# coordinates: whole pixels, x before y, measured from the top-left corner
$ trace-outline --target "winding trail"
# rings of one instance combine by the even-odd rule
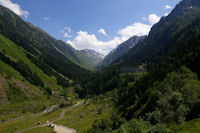
[[[22,133],[26,131],[28,131],[36,128],[48,126],[50,123],[53,123],[62,119],[63,119],[66,112],[83,104],[83,102],[79,102],[81,103],[78,103],[62,111],[59,117],[54,120],[50,121],[49,123],[45,123],[40,125],[38,125],[25,129],[21,130],[15,133]],[[60,128],[60,131],[54,131],[57,133],[64,133],[62,132],[65,128],[66,129],[65,132],[66,133],[75,133],[77,132],[73,129],[68,128],[66,127],[55,125],[55,129],[53,130],[58,129],[59,130]]]

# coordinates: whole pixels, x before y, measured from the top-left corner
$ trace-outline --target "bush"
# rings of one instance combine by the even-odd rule
[[[161,123],[159,122],[165,123],[169,123],[173,122],[180,123],[184,122],[184,121],[190,112],[192,110],[198,113],[199,109],[195,111],[194,109],[196,104],[200,102],[200,82],[197,77],[197,75],[192,72],[187,68],[186,67],[182,67],[179,72],[172,72],[167,75],[163,82],[157,82],[154,86],[156,87],[155,88],[152,95],[155,99],[156,105],[153,112],[148,114],[147,115],[148,120],[153,123]]]
[[[169,131],[166,127],[165,125],[161,124],[157,124],[152,126],[148,121],[145,121],[141,119],[133,119],[131,120],[127,123],[121,126],[118,130],[112,132],[115,133],[169,133]]]

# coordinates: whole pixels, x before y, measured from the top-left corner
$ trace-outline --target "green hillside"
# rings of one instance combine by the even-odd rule
[[[95,88],[86,92],[88,93],[95,94],[104,93],[108,91],[112,92],[117,104],[119,113],[122,118],[126,118],[127,122],[123,126],[119,126],[116,128],[114,124],[108,122],[102,121],[91,129],[91,132],[111,132],[115,130],[118,132],[131,132],[135,133],[162,132],[166,133],[170,132],[169,127],[172,125],[176,125],[199,117],[200,107],[200,87],[199,74],[200,70],[199,68],[200,64],[199,60],[200,56],[199,42],[200,34],[200,2],[197,0],[182,0],[176,7],[167,17],[163,17],[151,30],[147,38],[131,49],[128,53],[108,67],[103,69],[96,77],[96,79],[92,78],[85,86],[87,88]],[[120,68],[124,66],[135,67],[146,67],[147,72],[127,73],[124,74],[120,72]],[[187,123],[181,127],[183,128],[189,126]],[[103,125],[110,125],[104,128]],[[112,118],[109,119],[113,122]],[[198,126],[193,127],[197,128]]]
[[[24,131],[27,132],[40,132],[49,133],[53,132],[53,128],[48,127],[48,123],[52,123],[75,129],[77,132],[90,133],[198,133],[200,125],[200,39],[200,0],[182,0],[169,15],[164,17],[156,24],[152,28],[148,36],[141,41],[136,38],[137,45],[133,45],[133,38],[120,45],[123,52],[118,55],[114,62],[99,70],[93,71],[95,67],[101,60],[101,55],[95,51],[89,50],[76,50],[68,44],[53,38],[43,31],[29,23],[24,22],[23,20],[8,9],[0,6],[0,109],[0,132]],[[126,68],[131,71],[122,71],[122,68]]]
[[[0,12],[1,10],[0,17],[0,31],[1,33],[12,41],[19,46],[23,48],[30,53],[38,58],[43,60],[44,64],[45,63],[54,69],[58,72],[63,74],[64,75],[69,78],[77,81],[81,81],[83,77],[89,73],[89,72],[78,65],[76,64],[80,62],[76,59],[78,59],[73,51],[73,49],[66,44],[60,41],[58,41],[39,28],[32,25],[32,24],[24,22],[21,18],[8,9],[2,6],[0,6]],[[65,50],[64,52],[61,50]]]
[[[69,84],[68,79],[65,79],[55,73],[54,76],[48,76],[30,60],[26,55],[27,52],[22,48],[18,46],[8,39],[2,35],[0,35],[0,74],[0,101],[0,105],[1,121],[3,121],[13,117],[17,117],[19,115],[23,113],[34,112],[39,112],[52,105],[58,104],[65,101],[64,96],[63,98],[59,97],[66,94],[65,89],[59,85],[58,79],[59,79],[68,83],[68,88]],[[62,81],[61,86],[65,85]]]
[[[60,92],[61,88],[61,87],[57,85],[56,80],[55,78],[51,77],[48,76],[44,74],[42,70],[40,69],[26,57],[26,53],[23,49],[19,47],[9,40],[2,35],[0,35],[0,47],[1,51],[3,51],[5,55],[5,56],[9,57],[15,61],[17,62],[21,61],[29,67],[32,72],[33,73],[37,76],[38,76],[39,80],[40,78],[44,84],[44,88],[50,87],[51,88],[55,88],[55,90],[59,90]]]

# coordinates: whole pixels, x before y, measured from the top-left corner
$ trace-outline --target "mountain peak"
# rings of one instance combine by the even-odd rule
[[[126,41],[121,44],[115,49],[113,50],[103,59],[102,63],[103,67],[104,65],[108,65],[114,62],[118,59],[124,55],[140,41],[144,39],[145,38],[147,37],[145,36],[134,36],[130,38]]]

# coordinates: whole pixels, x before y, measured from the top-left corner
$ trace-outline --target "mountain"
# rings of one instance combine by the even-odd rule
[[[195,31],[190,31],[186,30],[186,27],[191,25],[193,21],[194,21],[198,20],[199,16],[199,11],[200,1],[198,0],[182,0],[176,7],[167,17],[162,17],[160,21],[161,22],[159,22],[153,26],[147,38],[140,42],[135,47],[131,48],[127,54],[126,54],[121,58],[114,62],[114,64],[118,64],[120,66],[136,66],[145,63],[150,67],[151,65],[164,59],[177,47],[180,41],[184,40],[188,40],[189,37],[191,37],[190,32],[192,33]],[[184,35],[183,33],[184,31],[185,33]],[[186,35],[187,32],[188,35]]]
[[[167,133],[172,132],[176,132],[178,131],[171,129],[179,124],[185,129],[191,128],[190,129],[199,127],[199,122],[195,125],[181,124],[182,123],[199,118],[200,113],[200,66],[200,0],[182,0],[168,16],[164,17],[156,24],[152,28],[148,36],[132,48],[123,56],[114,62],[108,67],[101,70],[101,72],[92,78],[92,82],[88,82],[87,86],[91,87],[91,92],[95,94],[103,93],[104,94],[111,95],[116,102],[117,108],[119,106],[117,114],[121,114],[121,117],[112,117],[95,123],[89,133],[102,132],[131,132],[135,133],[142,132],[146,133],[150,132],[154,132],[158,133],[163,132]],[[147,72],[131,73],[120,73],[120,68],[125,66],[132,67],[136,67],[142,64],[146,64],[147,68]],[[116,127],[116,123],[123,123],[123,118],[125,118],[127,122]],[[107,127],[103,125],[111,125]]]
[[[82,50],[78,50],[74,49],[71,45],[62,41],[57,41],[59,42],[54,45],[56,45],[56,49],[61,53],[67,57],[73,62],[78,65],[86,69],[91,70],[93,71],[98,63],[101,62],[102,58],[102,55],[99,53],[93,50],[88,49]]]
[[[195,101],[187,101],[190,96],[185,93],[191,93],[193,98],[196,94],[200,96],[198,92],[200,84],[199,83],[200,71],[199,67],[200,63],[199,59],[200,55],[200,0],[182,0],[167,17],[163,17],[158,23],[153,26],[147,38],[134,47],[123,57],[116,62],[115,62],[118,67],[125,66],[135,66],[146,62],[148,66],[148,73],[143,76],[132,86],[120,90],[120,95],[119,106],[121,105],[120,109],[125,117],[128,119],[135,117],[147,116],[154,125],[156,122],[161,123],[168,123],[172,122],[180,123],[186,120],[190,120],[198,117],[200,111],[199,98],[192,99]],[[178,114],[181,109],[184,114]],[[155,117],[159,116],[158,119]]]
[[[132,37],[118,46],[117,48],[113,50],[105,57],[101,63],[102,66],[105,66],[110,64],[114,62],[124,55],[125,54],[139,42],[146,38],[146,36],[134,36]]]
[[[49,107],[53,104],[57,104],[61,103],[65,101],[64,97],[61,98],[61,96],[64,96],[68,87],[71,86],[70,80],[61,74],[55,71],[43,62],[34,58],[37,63],[36,65],[31,59],[30,60],[27,56],[28,53],[24,49],[17,45],[7,38],[1,34],[0,35],[0,93],[0,108],[1,116],[9,113],[15,113],[16,115],[21,113],[32,112],[32,113],[41,111],[45,108]],[[41,65],[46,69],[40,69],[39,65]],[[3,118],[1,117],[1,121]]]
[[[83,66],[86,68],[91,69],[89,70],[94,70],[98,63],[100,63],[102,61],[103,55],[102,55],[99,53],[93,50],[87,49],[83,49],[85,50],[80,50],[76,52],[78,57],[79,58],[82,65]]]
[[[54,104],[65,103],[69,95],[73,96],[73,91],[68,93],[69,90],[72,90],[76,83],[82,81],[87,74],[88,76],[91,72],[81,67],[78,64],[79,59],[71,46],[61,41],[55,39],[39,28],[34,26],[30,23],[25,22],[18,16],[8,9],[2,6],[0,6],[0,75],[0,112],[6,115],[9,112],[15,112],[16,114],[24,112],[30,112],[32,113],[42,111],[46,108]]]
[[[0,6],[0,32],[5,36],[18,45],[22,47],[30,53],[38,58],[43,59],[43,61],[54,69],[58,71],[68,77],[75,80],[80,80],[80,76],[89,73],[83,68],[85,67],[89,67],[91,68],[90,64],[84,63],[80,61],[84,58],[88,58],[83,55],[81,59],[79,59],[77,50],[76,50],[68,44],[59,40],[57,40],[49,35],[41,29],[32,25],[31,23],[25,22],[18,16],[8,9],[2,6]],[[79,72],[81,74],[77,76],[76,76]]]
[[[94,72],[88,71],[82,68],[80,64],[89,64],[89,58],[92,60],[101,60],[101,55],[91,50],[75,50],[70,45],[52,38],[42,30],[30,24],[24,22],[7,9],[1,9],[0,14],[0,99],[0,127],[1,132],[27,131],[38,132],[52,132],[51,128],[33,124],[36,123],[43,123],[40,125],[47,125],[46,121],[53,121],[57,124],[67,126],[81,132],[96,133],[122,133],[126,132],[137,133],[160,133],[183,132],[190,128],[192,133],[200,131],[199,127],[200,105],[200,18],[200,0],[182,0],[168,16],[164,17],[156,24],[152,28],[149,35],[132,47],[132,43],[128,43],[119,47],[125,48],[126,53],[106,67]],[[120,72],[121,67],[134,68],[139,67],[148,68],[144,71],[127,72]],[[37,113],[46,110],[53,105],[57,105],[58,109],[47,113]],[[73,98],[78,103],[73,106],[68,107],[74,103]],[[127,48],[130,48],[127,52]]]

